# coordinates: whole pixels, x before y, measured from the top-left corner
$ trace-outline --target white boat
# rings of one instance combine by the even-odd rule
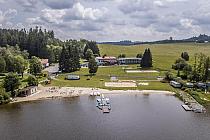
[[[112,110],[111,109],[110,99],[109,98],[105,98],[103,94],[101,94],[101,97],[97,99],[96,100],[96,107],[97,107],[102,110],[105,106],[106,108],[107,106],[108,110]]]
[[[90,96],[100,96],[102,94],[98,91],[94,91],[90,93]]]

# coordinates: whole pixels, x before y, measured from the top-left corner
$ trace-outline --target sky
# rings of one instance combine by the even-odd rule
[[[54,30],[56,37],[63,40],[70,39],[77,39],[84,38],[89,40],[102,41],[118,41],[122,40],[143,41],[151,41],[165,39],[169,39],[169,37],[173,37],[175,39],[181,39],[199,35],[200,34],[206,34],[210,35],[210,0],[0,0],[0,28],[15,28],[19,29],[24,28],[29,28],[37,26],[50,30]]]

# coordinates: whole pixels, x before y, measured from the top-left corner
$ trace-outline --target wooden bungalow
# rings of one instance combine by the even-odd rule
[[[27,87],[25,88],[20,90],[18,96],[21,97],[26,97],[31,95],[37,92],[38,87],[36,86],[29,86],[31,87]]]

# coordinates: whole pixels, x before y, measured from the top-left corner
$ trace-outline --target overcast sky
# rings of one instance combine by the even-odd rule
[[[201,34],[210,34],[210,0],[0,0],[0,28],[27,28],[34,27],[37,25],[50,30],[54,30],[56,37],[64,40],[71,38],[76,39],[85,38],[90,40],[103,41],[116,41],[120,40],[147,41],[163,39],[167,39],[171,36],[176,39],[185,38]]]

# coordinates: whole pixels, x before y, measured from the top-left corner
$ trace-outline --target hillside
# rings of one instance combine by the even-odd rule
[[[175,61],[180,56],[182,52],[186,51],[189,53],[190,57],[190,62],[193,62],[194,56],[195,53],[199,53],[201,52],[207,55],[208,56],[210,56],[210,43],[203,44],[191,43],[176,43],[172,44],[151,44],[153,45],[146,44],[142,45],[126,46],[109,45],[105,44],[100,44],[99,46],[101,54],[101,55],[106,54],[109,56],[117,56],[122,53],[125,53],[127,57],[135,57],[137,53],[144,53],[142,52],[146,49],[144,48],[150,48],[153,56],[154,64],[154,68],[157,68],[166,70],[171,68],[171,66]]]

